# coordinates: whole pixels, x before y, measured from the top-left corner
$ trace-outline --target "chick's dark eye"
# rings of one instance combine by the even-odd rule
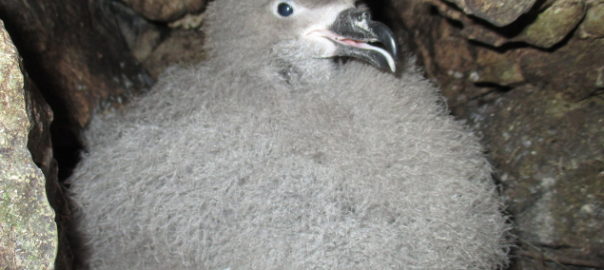
[[[287,17],[293,14],[294,10],[292,6],[287,3],[280,3],[277,8],[278,14],[284,17]]]

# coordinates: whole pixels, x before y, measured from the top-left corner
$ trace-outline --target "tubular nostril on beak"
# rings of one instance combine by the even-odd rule
[[[352,16],[357,22],[361,22],[370,20],[371,18],[369,11],[365,10],[358,10],[353,13]]]

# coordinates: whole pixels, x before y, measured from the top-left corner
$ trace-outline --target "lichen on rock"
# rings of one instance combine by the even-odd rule
[[[52,269],[57,251],[57,231],[54,219],[54,213],[47,200],[45,190],[45,179],[43,173],[34,163],[27,147],[31,123],[26,108],[26,100],[24,91],[24,78],[19,65],[19,56],[8,34],[4,29],[4,24],[0,20],[0,174],[0,265],[5,269]]]

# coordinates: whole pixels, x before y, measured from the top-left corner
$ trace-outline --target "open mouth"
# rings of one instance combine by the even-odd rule
[[[327,30],[314,30],[309,33],[309,35],[316,35],[325,38],[334,42],[340,44],[353,47],[362,48],[366,47],[369,44],[379,44],[378,39],[355,39],[342,36]]]
[[[327,30],[315,30],[310,33],[321,37],[331,41],[337,45],[341,45],[339,47],[352,48],[344,51],[359,50],[369,52],[366,54],[377,54],[381,56],[385,61],[389,69],[393,72],[396,70],[396,65],[394,57],[391,54],[386,48],[387,46],[378,40],[373,38],[365,39],[357,39],[351,38],[336,34],[331,31]],[[366,53],[362,53],[363,55]]]
[[[330,37],[331,40],[337,42],[337,43],[357,48],[371,50],[380,51],[389,55],[389,54],[386,50],[384,44],[381,43],[377,40],[360,40],[342,37],[335,35],[337,36]]]
[[[368,44],[370,42],[365,41],[350,39],[348,38],[338,37],[337,36],[332,39],[333,40],[342,44],[355,47],[359,47],[359,48],[363,47],[364,44]]]

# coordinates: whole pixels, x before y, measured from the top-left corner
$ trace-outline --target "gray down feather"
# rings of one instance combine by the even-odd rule
[[[88,266],[94,270],[138,269],[145,270],[183,269],[232,270],[261,269],[359,269],[497,269],[506,264],[508,227],[491,176],[491,169],[475,136],[449,115],[436,89],[411,65],[398,77],[361,62],[349,61],[344,64],[323,58],[331,45],[317,45],[300,37],[301,30],[315,22],[330,23],[338,12],[354,6],[353,0],[280,0],[291,5],[298,13],[286,18],[279,17],[275,10],[279,2],[266,0],[216,0],[208,6],[206,19],[208,60],[192,68],[173,68],[164,74],[152,91],[132,104],[125,110],[97,116],[86,133],[87,150],[71,179],[71,193],[79,212],[79,229],[83,232],[90,255]]]

